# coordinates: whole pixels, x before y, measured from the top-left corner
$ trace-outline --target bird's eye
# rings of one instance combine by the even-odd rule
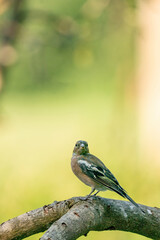
[[[78,147],[78,144],[75,144],[76,147]]]

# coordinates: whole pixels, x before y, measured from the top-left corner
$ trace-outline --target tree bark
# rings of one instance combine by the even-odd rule
[[[55,202],[46,206],[31,211],[10,220],[0,225],[0,239],[7,240],[11,240],[22,239],[39,232],[42,232],[48,229],[45,234],[41,238],[41,240],[72,240],[76,239],[82,235],[87,235],[88,231],[121,230],[135,233],[154,239],[160,239],[160,209],[141,205],[142,210],[146,213],[143,213],[129,202],[109,199],[98,197],[92,197],[85,201],[79,197],[77,197],[59,202]]]

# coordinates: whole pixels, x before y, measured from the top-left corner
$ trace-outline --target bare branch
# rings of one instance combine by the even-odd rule
[[[22,239],[29,236],[33,235],[33,234],[45,231],[51,224],[57,220],[62,216],[76,203],[76,198],[75,200],[69,199],[70,200],[59,202],[55,202],[51,204],[43,206],[43,207],[25,213],[19,216],[9,220],[5,222],[0,225],[0,239],[6,240],[17,239]]]
[[[100,197],[93,197],[86,201],[84,201],[80,198],[76,198],[72,198],[61,202],[56,202],[38,209],[31,211],[12,219],[0,225],[0,239],[6,240],[21,239],[39,232],[41,232],[49,228],[46,233],[42,236],[41,240],[61,240],[59,239],[68,240],[78,239],[77,238],[82,235],[86,235],[90,231],[119,230],[133,232],[154,239],[160,239],[160,209],[141,205],[141,207],[145,212],[144,214],[129,202],[102,198]]]

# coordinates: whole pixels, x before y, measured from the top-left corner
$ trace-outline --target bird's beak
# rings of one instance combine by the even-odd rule
[[[85,145],[83,143],[79,146],[83,149],[85,148]]]

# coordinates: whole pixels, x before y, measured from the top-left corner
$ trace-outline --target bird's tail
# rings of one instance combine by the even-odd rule
[[[129,195],[125,193],[125,198],[127,198],[132,204],[138,208],[143,212],[143,211],[140,207]]]
[[[119,195],[121,195],[129,200],[132,204],[138,208],[144,213],[145,213],[137,203],[127,194],[123,188],[121,190],[121,194]]]
[[[132,199],[120,185],[116,186],[119,188],[113,188],[112,190],[116,192],[123,197],[128,199],[131,203],[144,213],[145,213],[137,203]]]
[[[118,184],[116,185],[117,184],[113,184],[109,186],[106,182],[101,179],[96,180],[94,179],[95,181],[102,184],[112,191],[114,191],[120,195],[121,196],[128,199],[130,202],[140,210],[141,210],[141,212],[145,213],[137,203],[130,197],[129,196],[123,188]]]

